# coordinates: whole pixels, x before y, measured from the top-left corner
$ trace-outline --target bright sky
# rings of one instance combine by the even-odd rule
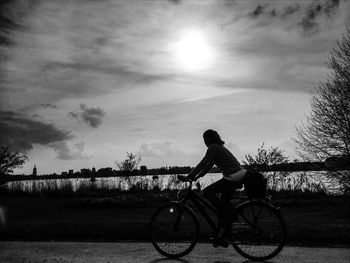
[[[114,160],[124,160],[127,151],[142,156],[142,164],[149,167],[195,165],[206,152],[201,135],[208,127],[217,130],[229,148],[241,162],[246,154],[253,154],[262,143],[283,149],[292,161],[296,156],[292,139],[295,135],[295,126],[301,124],[309,110],[310,91],[330,74],[326,64],[330,51],[346,31],[346,25],[350,26],[350,1],[196,1],[150,1],[90,1],[86,0],[72,1],[21,1],[1,2],[0,35],[0,144],[12,144],[18,150],[25,151],[30,159],[23,169],[18,169],[15,173],[31,173],[35,162],[39,173],[58,173],[69,169],[114,167]]]

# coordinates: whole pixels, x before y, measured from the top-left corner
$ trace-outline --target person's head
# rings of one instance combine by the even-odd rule
[[[206,145],[208,148],[211,144],[215,143],[219,145],[224,145],[224,141],[222,141],[218,133],[215,131],[211,129],[207,130],[203,133],[203,138]]]

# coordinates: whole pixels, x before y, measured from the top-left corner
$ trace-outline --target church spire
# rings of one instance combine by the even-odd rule
[[[36,164],[34,164],[34,166],[32,176],[37,176],[37,171]]]

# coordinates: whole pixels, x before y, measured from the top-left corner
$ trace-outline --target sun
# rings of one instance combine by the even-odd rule
[[[184,70],[189,71],[195,71],[204,69],[208,67],[211,63],[213,59],[213,50],[204,31],[191,29],[192,30],[187,30],[181,33],[179,39],[173,46],[173,52],[176,64]]]

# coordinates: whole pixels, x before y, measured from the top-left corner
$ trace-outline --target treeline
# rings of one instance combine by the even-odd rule
[[[115,170],[109,167],[100,169],[96,171],[95,169],[83,169],[79,172],[64,173],[60,175],[54,174],[36,176],[20,175],[14,175],[2,176],[1,181],[6,181],[36,180],[49,179],[58,179],[81,178],[115,177],[136,176],[156,175],[177,174],[187,174],[194,168],[189,166],[168,166],[159,168],[149,169],[145,166],[141,166],[140,169],[135,169],[131,171],[127,171]],[[342,160],[339,157],[336,161],[333,157],[332,159],[328,159],[324,162],[303,162],[285,163],[270,165],[263,164],[251,165],[244,165],[244,169],[255,169],[262,172],[287,172],[310,171],[321,171],[344,170],[350,170],[350,162]],[[214,166],[208,173],[221,173],[220,169]]]

